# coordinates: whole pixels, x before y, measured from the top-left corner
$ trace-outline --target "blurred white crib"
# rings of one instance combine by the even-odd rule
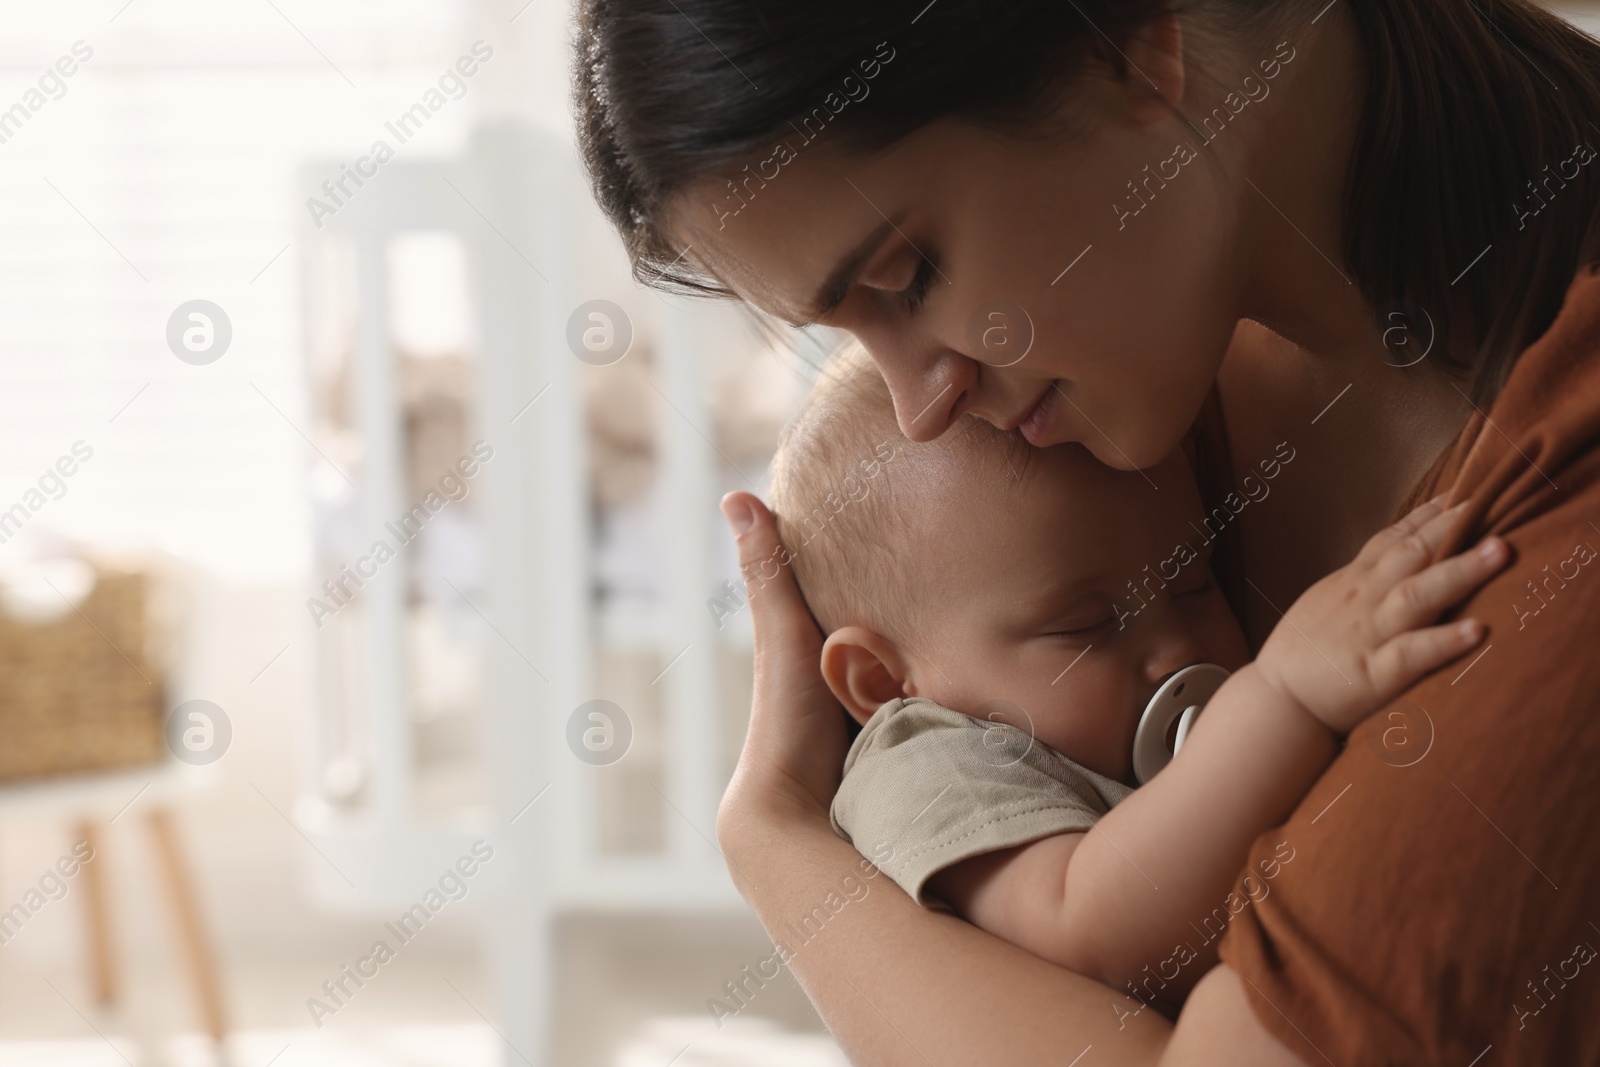
[[[385,163],[316,228],[302,211],[306,314],[329,297],[322,253],[330,239],[353,256],[355,309],[347,416],[355,432],[342,452],[318,429],[315,477],[348,505],[342,514],[357,548],[411,507],[404,476],[405,443],[391,323],[396,307],[389,254],[393,240],[418,231],[454,235],[463,243],[476,297],[477,379],[469,439],[484,439],[495,450],[470,487],[482,540],[481,593],[458,585],[457,619],[475,620],[485,656],[480,771],[487,803],[440,818],[423,803],[408,687],[405,561],[390,563],[315,633],[323,692],[306,763],[315,771],[296,813],[301,826],[329,862],[310,868],[325,897],[391,916],[411,904],[480,836],[496,849],[482,882],[486,943],[498,1004],[478,1006],[506,1038],[505,1063],[546,1061],[553,989],[550,918],[562,909],[697,909],[740,906],[714,842],[715,813],[726,771],[714,655],[742,620],[719,634],[705,603],[720,584],[709,553],[718,475],[697,360],[701,311],[649,295],[654,323],[634,322],[654,338],[655,386],[662,395],[658,469],[668,506],[662,558],[671,561],[660,609],[644,617],[599,618],[591,595],[590,514],[579,362],[566,343],[569,316],[590,294],[576,281],[583,254],[571,206],[587,194],[570,145],[505,124],[480,131],[463,158],[449,162],[397,159]],[[614,767],[589,766],[568,750],[568,717],[593,695],[595,654],[598,641],[654,650],[667,668],[654,686],[663,692],[662,777],[650,782],[666,804],[664,849],[654,855],[610,855],[600,851],[599,785]],[[306,189],[341,173],[335,163],[306,168]],[[307,334],[308,350],[327,343]]]

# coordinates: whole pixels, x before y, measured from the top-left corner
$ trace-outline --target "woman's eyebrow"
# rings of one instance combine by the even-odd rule
[[[805,322],[790,324],[800,328],[811,325],[842,303],[855,280],[871,257],[896,228],[894,220],[888,219],[871,232],[849,252],[827,276],[812,300]]]

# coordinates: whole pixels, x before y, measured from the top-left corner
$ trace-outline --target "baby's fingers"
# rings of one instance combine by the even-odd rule
[[[1489,537],[1470,550],[1444,560],[1399,581],[1380,602],[1376,620],[1379,633],[1387,637],[1434,621],[1443,611],[1460,602],[1506,564],[1510,554],[1504,541],[1497,537]]]
[[[1372,535],[1364,545],[1356,559],[1362,562],[1375,563],[1394,544],[1417,532],[1427,523],[1445,511],[1444,505],[1447,495],[1441,494],[1419,505],[1398,521]]]
[[[1482,639],[1484,629],[1477,619],[1465,619],[1443,625],[1405,632],[1385,643],[1371,655],[1369,662],[1369,677],[1379,697],[1386,701],[1397,695],[1421,677],[1473,648]]]
[[[1459,521],[1468,502],[1463,502],[1451,508],[1429,514],[1408,533],[1392,539],[1377,557],[1372,569],[1372,574],[1382,586],[1394,586],[1409,576],[1419,573],[1426,567]]]

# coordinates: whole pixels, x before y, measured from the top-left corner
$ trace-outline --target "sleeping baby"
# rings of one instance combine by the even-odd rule
[[[899,434],[888,389],[860,347],[834,359],[774,458],[771,499],[794,575],[825,637],[821,667],[829,688],[862,728],[849,751],[831,814],[835,828],[919,903],[947,910],[1029,951],[1170,1012],[1214,960],[1215,937],[1196,937],[1232,892],[1254,838],[1283,821],[1336,754],[1347,731],[1421,677],[1477,645],[1483,629],[1474,619],[1434,626],[1440,616],[1504,564],[1508,551],[1497,538],[1435,565],[1428,562],[1459,514],[1436,498],[1371,539],[1352,563],[1318,582],[1288,608],[1254,660],[1203,551],[1177,554],[1203,513],[1199,493],[1182,451],[1144,473],[1113,470],[1075,444],[1039,449],[972,417],[931,443],[910,443]],[[1200,663],[1228,673],[1166,767],[1136,790],[1133,752],[1141,714],[1166,681]],[[1292,861],[1292,849],[1262,864]]]

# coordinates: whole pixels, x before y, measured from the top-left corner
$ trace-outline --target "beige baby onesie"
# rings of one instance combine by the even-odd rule
[[[1085,831],[1133,789],[1075,763],[1014,726],[970,718],[923,698],[890,700],[877,710],[854,741],[845,761],[843,780],[830,809],[834,829],[924,906],[943,907],[941,902],[922,893],[933,874],[962,860],[1064,832]]]

